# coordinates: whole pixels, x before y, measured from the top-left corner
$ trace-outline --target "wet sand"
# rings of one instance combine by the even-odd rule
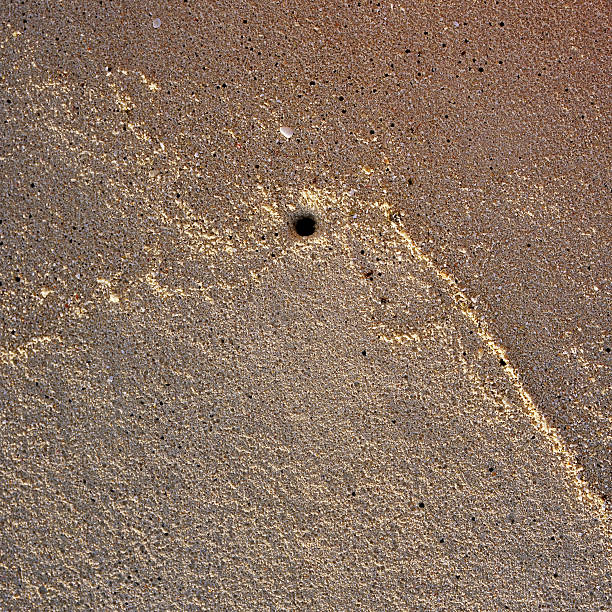
[[[604,610],[612,607],[610,395],[612,387],[610,253],[610,22],[607,4],[379,5],[203,3],[106,5],[29,3],[2,7],[2,105],[0,239],[0,441],[3,479],[0,608],[10,610]],[[314,219],[314,233],[301,237],[294,226],[302,216]]]

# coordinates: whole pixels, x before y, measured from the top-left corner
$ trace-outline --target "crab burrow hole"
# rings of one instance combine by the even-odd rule
[[[300,213],[292,220],[292,226],[297,235],[304,237],[310,236],[314,234],[317,228],[317,222],[314,216],[310,213]]]

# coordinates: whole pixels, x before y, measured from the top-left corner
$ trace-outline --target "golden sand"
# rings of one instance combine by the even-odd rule
[[[2,311],[0,377],[2,506],[0,610],[612,610],[611,421],[609,82],[610,69],[609,12],[606,4],[481,3],[217,4],[10,3],[0,9],[4,126],[0,156],[0,306]]]

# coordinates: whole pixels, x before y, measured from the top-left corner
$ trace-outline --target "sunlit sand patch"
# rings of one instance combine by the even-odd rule
[[[136,71],[136,73],[140,75],[141,80],[143,84],[147,85],[147,86],[151,91],[155,91],[159,90],[159,85],[153,81],[149,81],[145,75],[141,72],[140,71]]]
[[[421,338],[418,334],[414,333],[409,334],[397,334],[392,336],[388,336],[384,334],[380,335],[379,339],[384,342],[393,344],[394,343],[403,344],[410,341],[415,342],[420,342]]]
[[[83,89],[64,72],[50,76],[29,59],[41,44],[36,38],[29,38],[20,48],[20,53],[13,67],[17,73],[24,67],[21,85],[29,94],[32,112],[53,109],[53,113],[37,121],[52,138],[60,149],[73,155],[83,164],[72,164],[76,175],[69,180],[74,183],[79,181],[87,183],[93,179],[93,173],[88,166],[92,158],[114,167],[125,165],[108,154],[108,136],[117,136],[125,130],[134,138],[142,143],[144,147],[132,148],[132,158],[128,163],[151,170],[160,156],[164,157],[163,168],[166,175],[179,176],[175,154],[166,155],[166,146],[150,129],[147,125],[130,120],[129,112],[139,104],[154,103],[152,95],[160,87],[140,71],[122,69],[113,71],[105,69],[102,78],[95,74],[97,82]],[[72,101],[75,93],[92,103],[86,107],[94,117],[102,112],[93,102],[97,100],[111,100],[123,113],[114,117],[115,123],[105,126],[105,132],[101,133],[97,120],[91,120],[85,127],[79,120]],[[118,186],[111,177],[109,184]]]
[[[98,278],[97,281],[99,284],[107,288],[108,292],[107,293],[107,298],[109,302],[115,304],[119,303],[120,299],[118,294],[111,290],[112,283],[108,279]]]
[[[176,288],[172,289],[170,287],[160,284],[157,279],[155,274],[151,272],[144,277],[148,285],[152,288],[155,293],[164,298],[171,298],[177,296],[185,297],[186,295],[184,291],[180,288]]]
[[[0,349],[0,356],[1,362],[5,365],[13,365],[17,361],[26,361],[39,350],[48,344],[53,342],[62,343],[63,341],[61,337],[57,335],[52,336],[42,336],[34,337],[22,345],[13,350],[7,349]]]

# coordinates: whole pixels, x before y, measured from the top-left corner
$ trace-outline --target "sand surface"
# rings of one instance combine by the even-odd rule
[[[0,53],[3,133],[0,139],[0,476],[0,610],[612,610],[612,305],[610,105],[610,6],[605,2],[521,3],[91,2],[4,2],[0,8]],[[303,215],[315,220],[314,234],[300,237],[293,225]]]

